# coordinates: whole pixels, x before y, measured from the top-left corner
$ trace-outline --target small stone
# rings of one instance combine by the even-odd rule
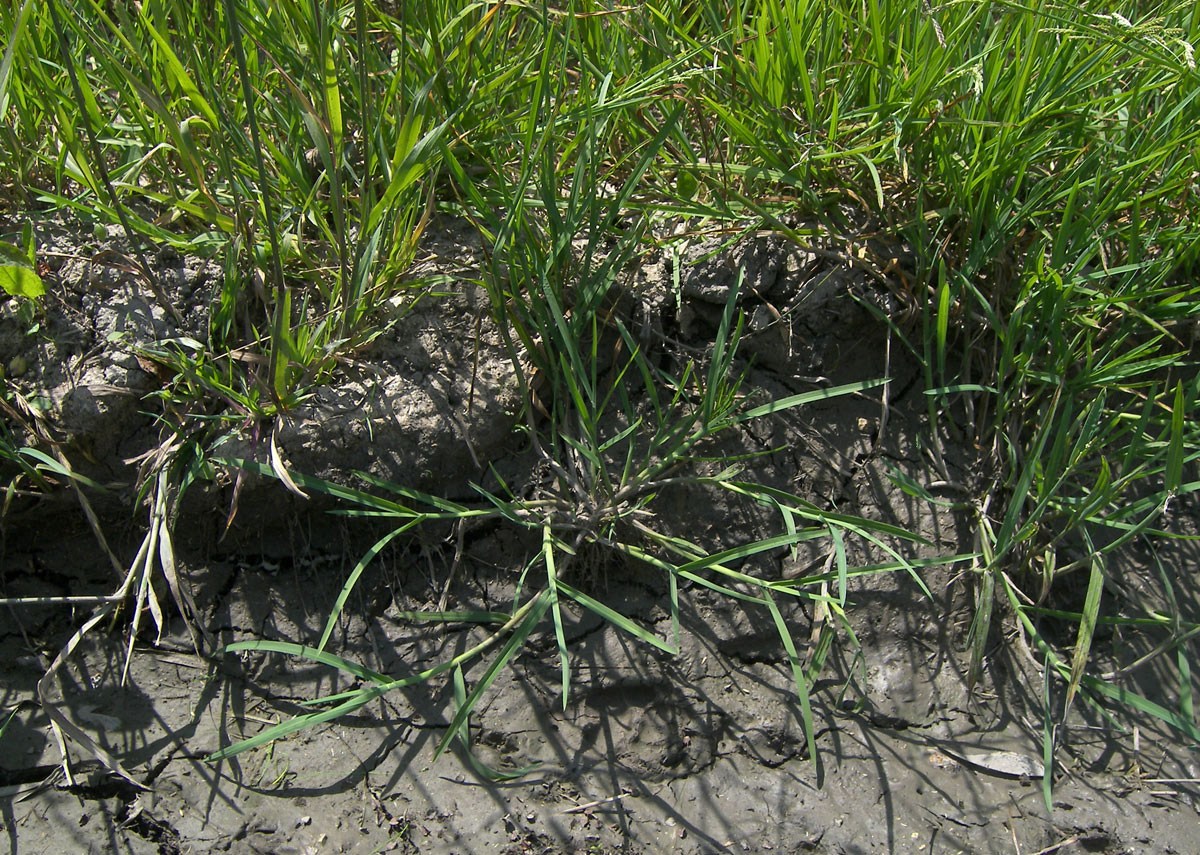
[[[296,826],[298,828],[307,826],[311,824],[312,820],[312,816],[303,816],[297,821]]]

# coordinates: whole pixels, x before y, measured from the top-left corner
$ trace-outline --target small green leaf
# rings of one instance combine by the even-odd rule
[[[937,296],[938,301],[936,325],[936,338],[938,367],[940,376],[944,376],[945,370],[946,345],[948,332],[950,300],[951,296],[945,263],[942,260],[939,264],[939,282]]]
[[[333,54],[333,39],[328,39],[325,45],[323,82],[325,102],[329,122],[330,136],[330,149],[335,160],[340,160],[342,149],[344,131],[339,84],[336,66]]]
[[[7,264],[26,267],[27,268],[32,267],[32,263],[25,253],[18,247],[12,244],[5,242],[0,242],[0,260]]]
[[[691,200],[695,199],[699,189],[699,182],[695,175],[688,171],[684,170],[679,172],[676,177],[676,193],[679,198],[684,199]]]
[[[1184,448],[1185,402],[1182,381],[1178,381],[1176,388],[1173,405],[1170,435],[1168,446],[1165,479],[1165,487],[1173,497],[1178,492],[1182,479],[1183,456]]]
[[[1093,635],[1099,610],[1104,579],[1104,569],[1099,556],[1095,556],[1091,562],[1091,569],[1088,588],[1074,651],[1064,707],[1064,721],[1066,712],[1070,710],[1075,695],[1081,682],[1088,659]]]
[[[27,220],[22,228],[21,237],[21,243],[24,253],[24,257],[28,265],[32,267],[36,267],[36,242],[32,224]]]

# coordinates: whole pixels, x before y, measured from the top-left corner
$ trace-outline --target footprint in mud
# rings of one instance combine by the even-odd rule
[[[643,709],[632,722],[623,758],[627,764],[636,769],[644,779],[658,781],[687,777],[708,768],[714,761],[715,735],[698,731],[693,724],[698,720],[695,712],[683,706],[668,702],[657,702]]]

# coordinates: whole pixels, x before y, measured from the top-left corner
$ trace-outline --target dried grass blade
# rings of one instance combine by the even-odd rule
[[[146,786],[133,777],[120,762],[73,722],[49,697],[57,673],[89,631],[112,613],[118,603],[125,600],[137,576],[136,561],[113,597],[120,598],[97,609],[93,614],[72,636],[60,651],[37,685],[38,702],[55,727],[99,761],[102,765],[140,790],[147,790]],[[69,760],[63,745],[63,756],[64,770],[69,774]]]
[[[274,474],[289,491],[298,496],[305,499],[309,498],[294,481],[283,462],[277,447],[277,438],[280,426],[279,421],[273,427],[270,435],[269,446],[270,465]]]

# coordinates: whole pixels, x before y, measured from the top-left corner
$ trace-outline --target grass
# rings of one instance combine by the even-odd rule
[[[391,538],[431,519],[491,514],[542,533],[526,593],[475,657],[504,641],[485,676],[463,697],[443,747],[461,730],[479,692],[548,613],[560,640],[565,704],[571,675],[559,615],[570,600],[654,644],[672,647],[570,584],[572,558],[585,541],[647,561],[674,584],[683,577],[760,603],[778,629],[804,700],[821,656],[801,662],[776,598],[806,597],[849,623],[844,537],[878,537],[878,524],[836,516],[694,460],[696,446],[768,411],[739,398],[738,307],[732,298],[707,359],[662,365],[620,313],[619,273],[672,233],[769,228],[861,269],[887,290],[885,320],[925,368],[927,483],[950,480],[943,446],[978,449],[981,478],[960,488],[974,524],[974,621],[965,642],[970,679],[980,678],[1001,618],[1016,622],[1042,659],[1047,758],[1072,704],[1114,701],[1196,738],[1188,655],[1196,627],[1176,610],[1109,600],[1112,559],[1134,543],[1166,538],[1174,499],[1198,488],[1200,373],[1196,370],[1200,237],[1200,75],[1194,62],[1200,19],[1195,3],[1003,2],[664,0],[640,4],[286,2],[101,4],[84,0],[26,3],[0,11],[6,43],[0,78],[5,207],[14,212],[74,211],[81,219],[122,224],[133,247],[165,244],[222,259],[226,277],[212,299],[204,339],[161,342],[153,354],[176,374],[163,396],[175,411],[216,415],[224,431],[269,424],[334,375],[338,358],[370,343],[396,306],[429,286],[405,277],[430,216],[460,216],[477,228],[487,255],[480,276],[528,404],[523,431],[555,479],[531,500],[515,487],[467,506],[377,483],[371,493],[292,477],[398,523]],[[643,522],[659,487],[676,478],[778,509],[780,538],[732,547],[737,553],[819,535],[830,539],[831,574],[788,586],[729,576],[728,560]],[[1148,634],[1160,655],[1175,654],[1176,708],[1159,707],[1091,666],[1095,627],[1105,620]],[[177,480],[202,472],[218,428],[177,420],[159,464]],[[325,653],[328,631],[316,648],[257,641],[357,673],[370,687],[301,721],[326,720],[401,684]],[[163,487],[151,472],[153,530],[167,532]],[[1078,603],[1061,609],[1054,596],[1086,575]],[[1163,571],[1165,602],[1195,579]],[[905,490],[932,499],[922,482],[904,480]],[[3,437],[3,456],[12,459],[20,443]]]

